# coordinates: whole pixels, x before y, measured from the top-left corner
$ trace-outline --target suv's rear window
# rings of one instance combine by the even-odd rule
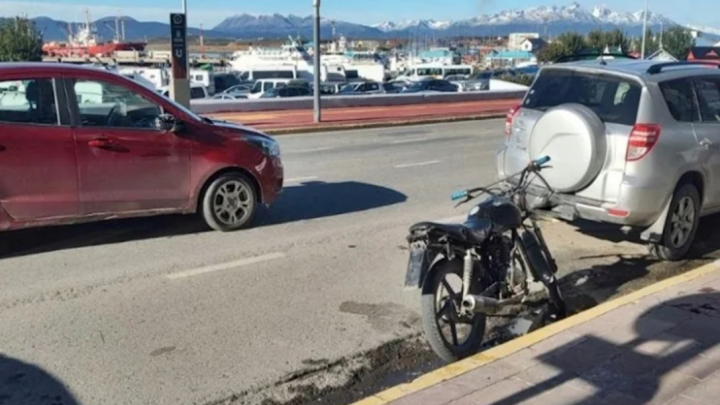
[[[524,107],[543,111],[567,103],[574,103],[581,104],[593,110],[600,118],[604,122],[626,125],[634,125],[636,121],[642,88],[637,82],[612,75],[578,72],[567,69],[547,69],[542,71],[529,92],[524,102]]]

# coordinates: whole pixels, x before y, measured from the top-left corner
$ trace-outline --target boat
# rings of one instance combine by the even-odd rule
[[[95,27],[90,20],[89,12],[86,9],[86,20],[83,26],[81,26],[77,33],[73,33],[73,26],[70,24],[67,31],[68,37],[67,42],[53,42],[45,43],[42,49],[45,56],[62,58],[65,57],[113,57],[117,51],[144,51],[146,47],[146,43],[140,42],[129,42],[124,40],[124,25],[123,23],[122,36],[119,28],[116,29],[116,36],[114,40],[105,42],[101,40]],[[119,18],[115,21],[118,28],[121,22]]]
[[[234,71],[240,72],[241,77],[247,80],[261,78],[286,78],[311,80],[314,73],[314,64],[313,57],[301,42],[290,37],[288,42],[279,47],[251,47],[247,50],[234,52],[230,64]],[[342,40],[340,45],[322,54],[320,72],[322,81],[343,81],[359,79],[382,81],[386,75],[386,67],[373,52],[355,52],[346,50]]]

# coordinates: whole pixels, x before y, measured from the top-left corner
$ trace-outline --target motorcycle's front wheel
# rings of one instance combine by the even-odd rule
[[[463,264],[461,260],[441,262],[425,283],[423,287],[421,306],[424,333],[433,351],[444,361],[453,362],[465,358],[478,352],[482,345],[486,327],[486,316],[482,314],[475,314],[471,316],[460,316],[460,310],[462,298],[462,284]]]

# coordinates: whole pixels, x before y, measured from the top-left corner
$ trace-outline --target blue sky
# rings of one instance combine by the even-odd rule
[[[455,0],[447,2],[434,0],[322,0],[323,16],[332,18],[368,24],[391,20],[414,19],[431,19],[442,20],[467,18],[484,13],[491,13],[507,9],[520,9],[541,5],[558,5],[569,4],[571,0]],[[45,15],[60,19],[82,20],[84,7],[88,7],[93,17],[99,17],[117,14],[120,9],[125,14],[143,20],[166,21],[168,12],[180,10],[182,0],[0,0],[0,15],[23,13],[32,16]],[[260,14],[273,13],[307,15],[312,12],[312,0],[267,0],[259,1],[237,0],[187,0],[191,25],[202,24],[207,27],[212,27],[228,16],[241,13]],[[651,9],[667,16],[680,23],[709,26],[720,29],[720,0],[695,0],[684,2],[677,0],[650,0]],[[644,0],[577,0],[580,4],[589,8],[603,4],[617,11],[636,11],[643,8]]]

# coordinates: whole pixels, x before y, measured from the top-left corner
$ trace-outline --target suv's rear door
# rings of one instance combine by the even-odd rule
[[[530,158],[528,151],[528,142],[536,123],[549,109],[566,104],[580,104],[592,110],[605,125],[606,146],[605,161],[594,181],[578,194],[586,198],[611,202],[617,199],[621,180],[625,167],[625,157],[629,137],[637,118],[642,89],[640,82],[620,76],[604,73],[588,72],[565,68],[545,68],[540,73],[512,120],[510,133],[507,140],[507,145],[510,152],[505,155],[504,170],[506,175],[517,173],[525,167]],[[604,181],[597,181],[597,177],[602,177]],[[567,154],[573,154],[568,149]]]
[[[720,206],[720,77],[696,77],[693,82],[697,96],[699,111],[699,119],[693,124],[697,139],[705,155],[702,160],[704,163],[706,175],[708,176],[705,203],[710,208]]]
[[[72,217],[80,214],[75,145],[66,106],[62,101],[66,99],[60,82],[47,74],[30,74],[6,75],[0,78],[0,204],[14,220],[33,220],[60,217]]]

